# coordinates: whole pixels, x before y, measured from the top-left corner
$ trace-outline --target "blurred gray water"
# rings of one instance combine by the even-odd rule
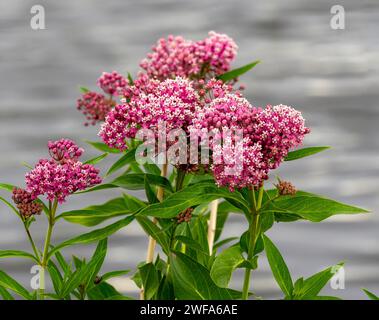
[[[331,151],[297,162],[283,164],[277,174],[294,182],[298,188],[325,195],[373,210],[369,215],[336,217],[320,224],[305,222],[275,225],[269,234],[281,250],[295,278],[309,275],[340,261],[345,261],[346,289],[337,291],[328,287],[323,293],[361,300],[364,296],[360,289],[365,286],[379,294],[379,219],[376,214],[379,205],[378,194],[379,162],[377,125],[379,118],[379,45],[378,38],[379,4],[376,0],[320,1],[293,0],[285,1],[153,1],[23,1],[1,0],[0,6],[0,181],[21,185],[26,168],[21,165],[23,161],[32,164],[46,155],[46,143],[50,138],[69,137],[81,142],[86,139],[95,140],[98,127],[82,127],[83,117],[74,108],[79,84],[95,89],[97,77],[104,71],[137,72],[139,61],[159,37],[177,33],[192,39],[201,39],[211,30],[229,34],[240,45],[235,67],[260,58],[263,62],[241,80],[247,84],[246,93],[250,101],[257,105],[285,103],[294,106],[303,112],[312,131],[306,140],[306,145],[331,145]],[[136,223],[112,236],[104,271],[134,267],[145,258],[146,238]],[[22,227],[16,217],[2,204],[0,210],[0,249],[29,249]],[[254,274],[252,287],[257,294],[265,298],[281,297],[264,257],[260,260],[260,269]],[[28,286],[31,263],[15,259],[1,259],[0,267]],[[109,191],[72,198],[61,210],[81,207],[90,203],[102,203],[121,191]],[[30,27],[30,8],[37,3],[45,6],[47,30],[33,31]],[[335,4],[344,5],[346,12],[346,29],[337,31],[330,28],[330,7]],[[63,222],[57,226],[52,242],[57,243],[82,232],[85,228]],[[246,227],[240,217],[234,216],[226,224],[224,236],[238,236]],[[122,292],[136,296],[136,288],[126,276],[111,282]],[[44,235],[45,227],[42,215],[31,229],[40,245]],[[65,250],[66,254],[91,255],[94,246],[82,246]],[[238,272],[231,283],[236,289],[241,287],[242,275]],[[87,158],[97,155],[96,151],[87,147]],[[101,165],[107,167],[116,157],[111,157]],[[1,196],[9,196],[1,190]]]

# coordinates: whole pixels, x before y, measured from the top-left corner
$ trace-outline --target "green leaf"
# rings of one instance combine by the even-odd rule
[[[152,174],[156,175],[160,175],[161,174],[161,170],[160,169],[156,164],[152,163],[147,163],[143,164],[143,166],[146,172]]]
[[[306,300],[311,298],[315,298],[334,275],[343,264],[342,263],[335,266],[330,267],[302,281],[300,288],[294,291],[294,299],[302,299]]]
[[[18,257],[31,259],[36,262],[38,263],[39,262],[38,259],[31,254],[27,252],[23,251],[15,250],[0,250],[0,258],[5,258]]]
[[[169,244],[170,242],[168,237],[166,233],[155,224],[147,217],[143,216],[138,216],[137,214],[136,219],[141,226],[147,234],[148,234],[156,240],[165,252],[166,253],[170,252],[170,248]]]
[[[90,300],[106,300],[112,297],[119,296],[121,295],[113,286],[106,282],[101,282],[89,290],[88,289],[87,295]]]
[[[99,185],[81,192],[77,192],[76,194],[84,193],[106,189],[114,188],[118,188],[118,187],[130,190],[143,190],[145,186],[145,177],[149,184],[163,187],[165,189],[170,192],[174,192],[171,184],[166,178],[161,176],[144,173],[127,173],[108,183]]]
[[[107,145],[101,142],[94,142],[86,140],[85,142],[89,144],[96,149],[103,152],[112,153],[121,153],[121,151],[117,149],[108,147]]]
[[[130,206],[130,201],[127,201],[125,197],[120,197],[111,200],[103,204],[90,206],[82,209],[65,212],[58,216],[56,219],[63,218],[67,221],[87,226],[94,226],[99,224],[103,222],[108,219],[123,215],[127,215],[132,214],[141,209],[143,204],[138,208],[134,205]]]
[[[18,295],[30,301],[31,297],[31,296],[29,292],[20,284],[6,273],[0,270],[0,286],[4,288],[12,291]]]
[[[367,210],[338,202],[318,195],[312,194],[303,195],[303,193],[299,192],[294,196],[289,196],[281,197],[271,202],[263,211],[270,211],[276,213],[299,216],[307,220],[315,222],[319,222],[331,216],[341,214],[350,214],[367,213]]]
[[[290,273],[286,264],[284,260],[279,251],[272,242],[267,236],[263,235],[264,246],[269,264],[272,271],[273,275],[282,291],[286,297],[291,297],[294,289],[293,284]]]
[[[238,237],[228,237],[228,238],[221,240],[214,244],[213,248],[214,250],[230,242],[234,241],[238,239]]]
[[[132,77],[130,73],[128,72],[127,76],[128,78],[129,85],[132,85],[130,86],[134,85],[134,82]]]
[[[198,242],[191,238],[186,236],[178,235],[174,237],[176,238],[175,239],[187,245],[192,249],[196,250],[204,254],[209,255],[209,252],[201,246]]]
[[[124,155],[114,163],[108,171],[106,175],[107,176],[113,173],[127,165],[133,163],[131,162],[135,162],[135,154],[136,148],[131,148],[133,149],[128,149]]]
[[[147,263],[140,267],[139,266],[139,270],[142,281],[144,292],[144,296],[146,300],[149,300],[153,298],[153,297],[156,293],[159,287],[159,276],[154,264],[152,263]]]
[[[94,165],[98,163],[108,156],[109,153],[103,153],[102,155],[95,157],[84,162],[84,164],[90,164]]]
[[[215,184],[204,183],[200,183],[185,188],[167,197],[163,202],[150,205],[143,209],[139,214],[142,215],[146,215],[163,218],[172,218],[176,216],[181,212],[191,207],[220,198],[232,199],[239,202],[247,211],[249,210],[248,205],[239,193],[232,193],[224,188],[218,188]]]
[[[104,262],[107,251],[107,242],[108,244],[107,238],[100,240],[97,247],[92,257],[87,266],[85,282],[87,288],[92,286],[94,283],[95,278],[97,277]]]
[[[154,191],[148,182],[146,178],[145,179],[145,190],[146,196],[150,204],[156,203],[160,202],[159,201]]]
[[[226,288],[230,281],[232,274],[237,267],[244,261],[244,257],[242,256],[242,252],[239,246],[232,246],[221,252],[216,258],[212,266],[210,274],[214,282],[220,287]]]
[[[325,150],[330,149],[330,147],[328,146],[319,146],[317,147],[310,147],[304,148],[297,150],[288,152],[287,156],[285,157],[284,161],[291,161],[295,160],[316,154]]]
[[[236,78],[247,72],[256,66],[260,61],[258,60],[253,62],[225,73],[217,77],[219,79],[223,81],[223,82],[227,82]]]
[[[13,296],[7,291],[4,287],[0,286],[0,297],[1,295],[3,299],[6,300],[14,300]]]
[[[219,287],[215,284],[209,274],[209,271],[203,266],[186,255],[179,252],[175,252],[170,255],[173,284],[174,285],[175,297],[180,300],[224,300],[241,298],[241,293],[233,290]]]
[[[63,282],[63,278],[58,268],[52,260],[49,260],[48,265],[48,269],[50,277],[51,278],[54,289],[58,296],[60,296],[60,292]]]
[[[101,277],[101,281],[105,281],[115,277],[119,277],[129,273],[131,271],[129,270],[115,270],[117,271],[113,271],[103,274]]]
[[[134,215],[125,218],[107,226],[103,228],[97,229],[65,241],[61,243],[56,246],[49,252],[48,257],[51,257],[55,253],[65,247],[78,244],[85,244],[94,242],[99,241],[103,239],[108,237],[127,225],[134,220]]]
[[[80,86],[79,88],[81,93],[85,94],[86,93],[90,92],[91,91],[87,88],[83,86]]]
[[[7,191],[12,192],[15,187],[14,185],[4,183],[0,183],[0,189],[6,190]]]
[[[379,300],[379,297],[366,289],[362,289],[371,300]]]

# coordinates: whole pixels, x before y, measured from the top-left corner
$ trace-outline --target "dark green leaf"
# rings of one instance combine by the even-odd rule
[[[90,300],[104,300],[108,299],[112,297],[119,296],[121,295],[113,286],[106,282],[101,282],[89,290],[88,289],[87,295]]]
[[[98,163],[104,159],[104,158],[108,156],[108,153],[103,153],[102,155],[95,157],[84,162],[84,164],[90,164],[94,165]]]
[[[379,300],[379,297],[366,289],[362,289],[371,300]]]
[[[94,142],[90,141],[86,140],[88,141],[84,141],[94,147],[96,149],[103,152],[112,153],[118,153],[122,152],[120,150],[108,147],[107,145],[101,142]]]
[[[219,79],[223,81],[223,82],[227,82],[239,77],[240,76],[255,67],[260,61],[258,60],[253,62],[239,68],[232,70],[221,75],[217,77]]]
[[[106,175],[108,176],[109,175],[124,167],[129,164],[130,164],[135,161],[135,154],[136,148],[131,148],[133,149],[128,149],[124,155],[114,163],[108,171]]]
[[[299,216],[307,220],[318,222],[323,220],[331,216],[341,214],[350,214],[367,213],[368,211],[361,208],[348,205],[326,198],[312,194],[303,195],[303,193],[299,192],[294,196],[281,197],[271,202],[263,211],[270,211],[276,213]]]
[[[302,281],[300,289],[294,291],[294,299],[303,299],[305,300],[316,297],[329,281],[343,264],[342,263],[335,266],[330,267]]]
[[[263,235],[264,246],[269,264],[272,271],[273,275],[282,291],[286,297],[291,297],[293,292],[293,284],[290,273],[286,264],[284,260],[279,251],[272,242],[267,236]]]
[[[286,161],[290,161],[295,160],[316,154],[325,150],[330,149],[330,147],[328,146],[319,146],[317,147],[310,147],[299,149],[300,150],[291,151],[288,153],[284,160]]]
[[[101,281],[105,281],[115,277],[119,277],[126,274],[130,272],[130,270],[115,270],[117,271],[113,271],[103,274],[101,277]]]
[[[140,209],[144,206],[143,201],[139,208],[136,208],[136,202],[130,206],[130,198],[123,197],[119,197],[111,200],[103,204],[90,206],[82,209],[65,212],[58,216],[56,219],[63,218],[67,221],[87,226],[94,226],[99,224],[103,222],[108,219],[123,215],[128,215],[134,213]]]
[[[202,247],[198,242],[191,238],[186,236],[178,235],[174,238],[179,241],[180,241],[192,249],[196,250],[203,253],[204,254],[208,255],[210,253]]]
[[[141,226],[147,234],[148,234],[156,240],[160,245],[167,254],[170,250],[169,242],[170,242],[168,237],[166,233],[155,224],[148,218],[143,216],[136,216],[136,219]]]
[[[7,291],[4,287],[0,286],[0,296],[2,296],[3,300],[14,300],[13,296]]]
[[[29,292],[20,284],[6,273],[0,270],[0,286],[4,288],[12,291],[18,295],[28,300],[32,298]]]
[[[145,299],[148,300],[152,299],[153,297],[156,293],[159,287],[159,276],[154,264],[150,263],[147,263],[140,267],[139,270],[142,281]]]
[[[213,184],[205,183],[199,183],[196,185],[190,186],[175,193],[166,198],[163,202],[159,203],[153,204],[141,210],[140,214],[164,218],[172,218],[188,208],[220,198],[234,199],[244,206],[245,210],[249,210],[248,205],[241,195],[229,192],[226,188],[219,188]]]
[[[180,300],[214,300],[237,299],[241,297],[241,293],[233,290],[218,287],[213,281],[209,274],[209,271],[203,266],[184,254],[176,252],[170,255],[171,266],[175,297]]]
[[[145,179],[145,190],[146,196],[150,204],[158,203],[159,201],[154,191],[148,182],[146,178]]]
[[[239,246],[233,246],[221,252],[216,258],[212,266],[210,274],[212,278],[216,285],[226,288],[230,281],[232,274],[237,267],[244,261],[244,257],[242,256],[242,252]]]
[[[50,257],[56,252],[60,250],[65,247],[78,244],[85,244],[94,242],[99,241],[103,239],[108,237],[127,225],[134,220],[134,216],[129,216],[125,218],[103,228],[97,229],[88,233],[86,233],[68,240],[67,240],[56,246],[49,252],[48,257]]]
[[[18,257],[31,259],[36,262],[38,263],[38,260],[33,255],[29,253],[24,251],[14,250],[0,250],[0,258],[5,258]]]

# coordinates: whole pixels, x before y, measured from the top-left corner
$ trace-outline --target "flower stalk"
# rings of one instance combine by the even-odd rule
[[[260,232],[260,213],[259,211],[261,207],[262,203],[264,187],[262,185],[259,190],[258,195],[258,201],[255,197],[255,193],[254,189],[250,189],[250,197],[253,203],[252,204],[251,213],[252,215],[249,227],[249,231],[250,235],[249,242],[247,260],[250,262],[254,255],[255,248],[257,239],[258,239]],[[243,301],[248,299],[250,285],[251,269],[246,267],[243,286],[242,297]]]

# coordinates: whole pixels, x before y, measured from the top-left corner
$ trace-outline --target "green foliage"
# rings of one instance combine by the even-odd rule
[[[330,149],[330,147],[328,146],[319,146],[317,147],[310,147],[304,148],[289,152],[287,156],[286,156],[284,160],[287,161],[291,161],[306,157],[313,155],[326,150]]]
[[[227,82],[235,79],[247,72],[256,66],[260,61],[258,60],[253,62],[236,69],[229,71],[219,76],[218,75],[218,79],[222,80],[223,82]]]

